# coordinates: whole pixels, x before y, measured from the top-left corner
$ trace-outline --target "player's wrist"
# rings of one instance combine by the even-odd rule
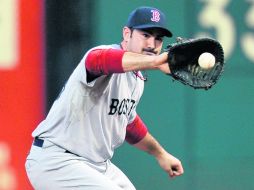
[[[155,64],[158,69],[161,65],[162,65],[166,63],[167,63],[168,58],[168,54],[165,52],[161,54],[156,56],[155,59]]]

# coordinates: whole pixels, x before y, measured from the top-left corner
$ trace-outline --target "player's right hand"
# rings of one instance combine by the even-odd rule
[[[183,166],[182,165],[180,161],[181,160],[179,160],[170,154],[166,152],[164,152],[164,153],[157,157],[156,157],[159,164],[162,169],[167,172],[169,176],[173,178],[174,177],[182,175],[184,172]]]

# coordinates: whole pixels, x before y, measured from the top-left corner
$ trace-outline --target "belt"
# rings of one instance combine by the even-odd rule
[[[33,145],[38,147],[42,147],[43,146],[44,140],[37,137],[34,138]],[[71,153],[71,152],[69,152],[68,150],[65,151],[65,153]],[[72,153],[72,154],[74,154]]]
[[[38,147],[42,147],[44,142],[44,140],[37,137],[36,136],[33,142],[33,145]]]

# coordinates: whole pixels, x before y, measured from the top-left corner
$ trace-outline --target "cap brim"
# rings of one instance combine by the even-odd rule
[[[161,33],[163,36],[172,37],[173,35],[168,29],[154,25],[148,25],[150,26],[146,25],[139,25],[141,26],[132,27],[135,29],[150,29],[155,28],[161,30],[162,33]]]

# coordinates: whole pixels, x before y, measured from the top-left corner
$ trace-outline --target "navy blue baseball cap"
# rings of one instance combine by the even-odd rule
[[[139,7],[130,13],[126,26],[130,28],[139,29],[145,29],[156,28],[160,29],[163,35],[168,37],[172,37],[172,34],[168,28],[167,30],[166,18],[165,14],[158,9],[157,8],[149,7]]]

